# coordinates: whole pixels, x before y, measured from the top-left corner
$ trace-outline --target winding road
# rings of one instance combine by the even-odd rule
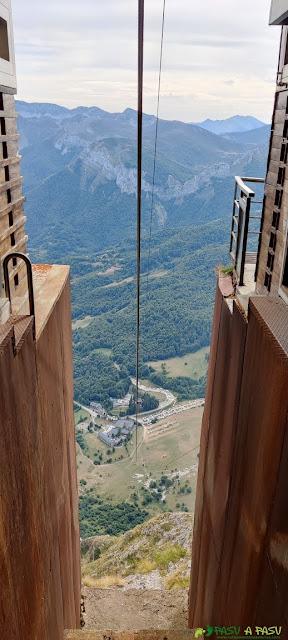
[[[159,406],[157,408],[145,413],[141,413],[141,416],[148,415],[153,413],[157,413],[175,404],[177,399],[172,392],[166,389],[159,387],[150,387],[140,382],[139,385],[139,389],[142,391],[152,393],[150,394],[160,393],[165,396],[166,399],[160,402]],[[132,384],[136,386],[136,379],[131,377]]]

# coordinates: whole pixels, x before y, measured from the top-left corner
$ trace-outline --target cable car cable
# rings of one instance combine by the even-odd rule
[[[139,379],[140,357],[140,307],[141,285],[141,234],[142,212],[142,151],[143,129],[143,69],[144,47],[144,0],[138,0],[138,105],[137,128],[137,217],[136,240],[136,299],[137,297],[136,306],[136,463],[137,461],[138,439],[139,398]]]
[[[154,154],[153,165],[152,188],[151,201],[149,234],[148,253],[147,281],[147,291],[148,293],[149,285],[150,261],[151,255],[152,228],[154,205],[155,188],[156,166],[157,151],[158,139],[159,117],[160,98],[163,54],[164,29],[165,27],[165,18],[166,0],[163,0],[162,23],[161,33],[160,56],[159,63],[158,82],[157,101],[156,120],[155,131]]]

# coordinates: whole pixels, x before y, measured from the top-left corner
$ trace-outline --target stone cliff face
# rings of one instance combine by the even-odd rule
[[[81,183],[84,189],[88,189],[92,192],[101,184],[108,182],[114,182],[119,189],[121,193],[132,194],[136,196],[137,182],[137,173],[136,166],[126,166],[134,163],[133,151],[131,146],[121,149],[111,149],[106,145],[104,140],[92,144],[84,140],[81,136],[65,134],[55,142],[55,148],[60,151],[62,156],[77,154],[76,158],[69,165],[72,171],[77,167],[81,166]],[[261,152],[259,149],[250,150],[240,153],[224,153],[222,159],[216,163],[209,163],[209,156],[207,156],[207,163],[196,164],[191,171],[191,177],[186,180],[182,180],[172,173],[168,173],[160,184],[156,184],[154,190],[160,201],[176,199],[182,199],[209,186],[212,178],[224,178],[243,173],[243,169],[246,165],[259,160]],[[144,193],[152,193],[152,180],[148,172],[144,170],[142,188]]]
[[[45,177],[51,173],[51,163],[45,168],[45,154],[57,152],[57,166],[63,168],[68,166],[72,172],[81,170],[81,187],[92,192],[100,185],[111,182],[117,186],[121,194],[136,195],[136,112],[130,109],[118,114],[111,114],[96,108],[81,108],[70,111],[56,105],[41,105],[18,103],[19,123],[21,134],[21,146],[24,151],[41,146],[41,170],[45,169]],[[242,172],[247,165],[261,162],[263,151],[262,147],[267,143],[265,135],[257,144],[241,143],[241,134],[238,142],[210,132],[197,126],[185,123],[163,121],[159,120],[159,126],[155,194],[162,203],[174,199],[179,200],[209,187],[212,178],[225,178]],[[143,191],[150,195],[152,187],[153,161],[155,133],[155,118],[151,116],[144,116]]]

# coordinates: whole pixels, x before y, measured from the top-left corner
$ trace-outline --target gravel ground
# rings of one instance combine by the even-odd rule
[[[83,590],[85,610],[84,616],[85,624],[84,629],[110,630],[157,629],[186,629],[188,624],[187,619],[188,597],[187,590],[160,591],[150,589],[144,590],[98,589],[85,587]]]

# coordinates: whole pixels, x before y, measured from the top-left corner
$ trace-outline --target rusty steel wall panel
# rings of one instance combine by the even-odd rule
[[[199,496],[196,505],[196,519],[203,524],[194,531],[192,554],[192,573],[189,622],[190,626],[215,625],[287,624],[288,560],[288,499],[287,494],[288,438],[288,307],[281,301],[258,297],[250,301],[247,334],[244,321],[236,309],[229,319],[222,301],[217,342],[211,349],[217,352],[217,361],[214,367],[213,390],[210,394],[206,413],[209,417],[209,438],[200,460],[199,481]],[[215,576],[215,563],[218,568]]]
[[[41,487],[41,477],[39,465],[33,461],[41,460],[41,433],[37,431],[36,366],[36,356],[31,327],[20,352],[15,358],[12,346],[12,340],[5,341],[5,345],[0,354],[0,437],[1,441],[0,452],[0,573],[1,579],[0,620],[0,640],[23,639],[28,640],[28,628],[31,638],[36,638],[43,628],[44,611],[37,606],[38,602],[45,599],[43,566],[41,556],[45,543],[41,530],[44,521],[43,506],[41,497],[35,488]],[[40,527],[39,536],[35,536],[36,527]]]
[[[194,544],[193,551],[193,556],[191,570],[191,583],[192,587],[189,592],[189,608],[191,620],[193,619],[195,611],[198,586],[198,580],[200,556],[200,547],[202,538],[201,533],[203,527],[202,518],[203,490],[203,483],[209,427],[209,419],[212,400],[215,370],[217,357],[218,339],[220,324],[220,319],[223,300],[219,287],[216,287],[216,291],[211,343],[207,381],[206,398],[202,422],[201,439],[197,484],[194,518],[193,535]]]
[[[189,617],[191,626],[218,623],[210,617],[213,609],[214,590],[217,590],[217,577],[222,555],[222,541],[229,495],[231,471],[239,401],[241,375],[247,324],[245,318],[235,304],[232,314],[219,288],[216,293],[216,300],[211,347],[212,357],[209,361],[208,383],[203,422],[203,429],[205,436],[201,438],[200,454],[195,513],[195,520],[193,540]],[[207,557],[207,545],[211,548],[211,563]],[[209,538],[213,534],[213,545]],[[207,582],[211,590],[207,590]]]
[[[0,575],[1,590],[0,609],[0,640],[63,640],[63,629],[80,627],[80,557],[73,400],[71,320],[69,281],[67,276],[62,287],[54,288],[54,304],[49,307],[49,316],[34,342],[31,322],[20,338],[16,355],[12,347],[11,330],[0,332]],[[46,289],[42,296],[42,303],[45,298]]]

